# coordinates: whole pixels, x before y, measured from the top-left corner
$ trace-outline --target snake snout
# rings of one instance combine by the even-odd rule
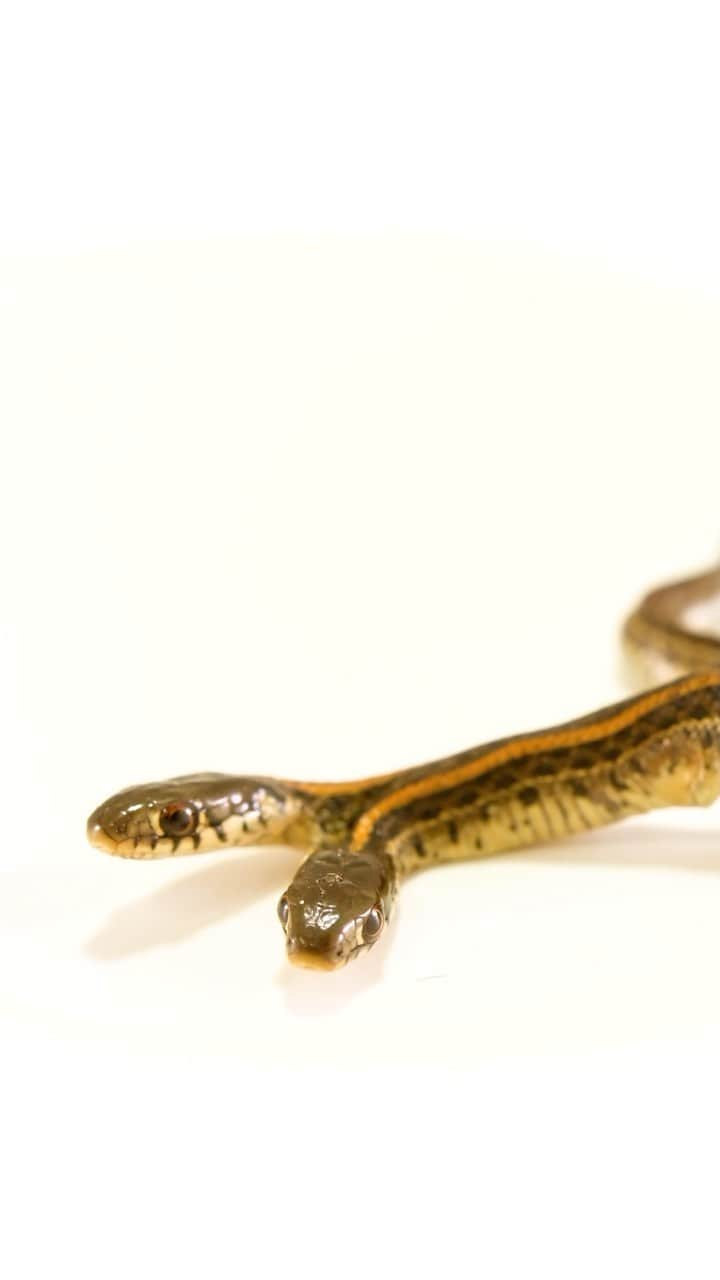
[[[105,828],[97,810],[89,818],[87,824],[87,838],[91,846],[107,853],[115,853],[117,843]]]
[[[153,836],[153,829],[146,811],[146,806],[129,804],[125,799],[123,792],[107,801],[93,811],[88,819],[86,829],[88,841],[94,847],[104,852],[122,856],[143,856],[140,845]]]
[[[291,963],[297,967],[325,971],[332,971],[343,967],[348,957],[340,954],[336,950],[307,947],[296,941],[289,940],[287,944],[287,955]]]

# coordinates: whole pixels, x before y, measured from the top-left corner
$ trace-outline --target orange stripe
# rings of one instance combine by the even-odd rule
[[[479,758],[444,772],[434,772],[417,781],[388,794],[364,813],[355,826],[350,846],[354,850],[361,849],[382,817],[417,800],[476,779],[493,768],[523,756],[567,746],[572,746],[594,741],[621,730],[656,708],[697,689],[720,684],[720,669],[687,677],[641,696],[625,709],[587,726],[577,726],[576,721],[566,727],[537,732],[506,742]]]

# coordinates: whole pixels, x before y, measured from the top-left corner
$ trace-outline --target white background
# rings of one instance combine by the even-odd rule
[[[618,621],[648,584],[704,566],[719,551],[720,283],[717,34],[711,5],[170,5],[11,4],[0,44],[0,419],[3,435],[2,780],[0,1016],[4,1275],[476,1274],[486,1276],[716,1276],[720,1049],[720,862],[717,814],[666,813],[542,852],[435,870],[404,885],[395,925],[372,954],[337,976],[297,972],[286,966],[274,905],[296,862],[285,850],[140,865],[103,858],[84,844],[84,817],[107,793],[131,782],[204,768],[335,778],[386,770],[587,711],[626,692],[617,660]]]

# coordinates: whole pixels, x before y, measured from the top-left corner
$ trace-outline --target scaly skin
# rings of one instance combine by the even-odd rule
[[[683,624],[682,610],[720,591],[720,569],[648,594],[626,622],[623,638],[632,651],[650,652],[690,674],[562,726],[508,738],[403,771],[350,783],[310,783],[219,774],[199,774],[127,789],[100,805],[88,821],[88,837],[95,846],[127,858],[156,858],[241,845],[288,843],[306,855],[278,908],[290,960],[312,968],[336,969],[377,942],[389,920],[402,876],[435,863],[492,854],[546,842],[669,805],[708,805],[720,795],[720,639],[690,632]]]

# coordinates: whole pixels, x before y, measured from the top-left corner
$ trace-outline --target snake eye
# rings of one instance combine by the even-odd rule
[[[282,926],[285,929],[287,925],[289,914],[289,906],[287,898],[284,896],[278,901],[277,914]]]
[[[171,838],[176,839],[193,833],[197,825],[197,813],[191,806],[180,803],[171,803],[164,807],[160,814],[159,822],[163,834]]]
[[[365,918],[363,926],[363,941],[375,940],[384,926],[384,919],[382,911],[376,907],[371,910]]]

